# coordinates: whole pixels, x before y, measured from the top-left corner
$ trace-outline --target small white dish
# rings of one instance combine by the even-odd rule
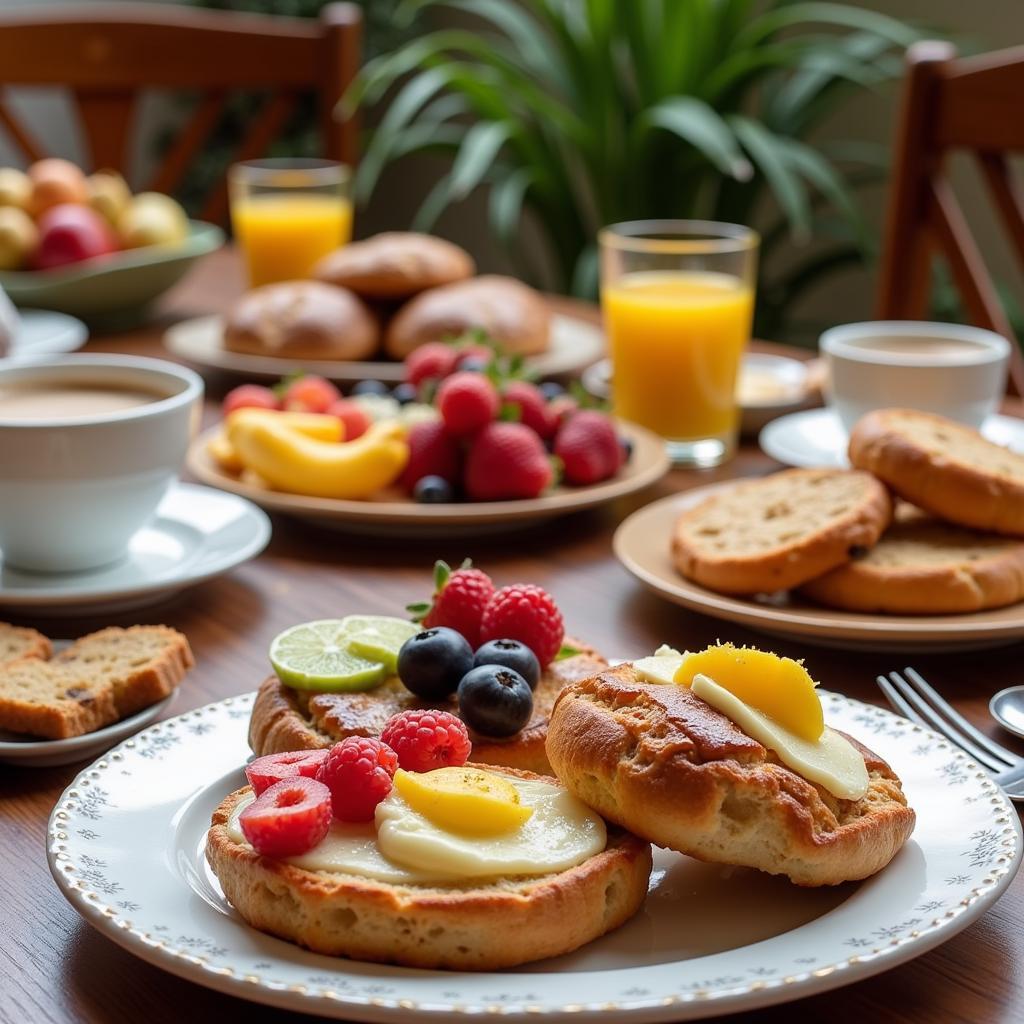
[[[0,730],[0,761],[23,767],[50,767],[70,764],[81,761],[94,759],[115,745],[156,720],[173,704],[179,690],[175,689],[164,699],[133,715],[93,732],[62,740],[43,740]]]
[[[26,309],[19,311],[20,323],[11,343],[11,348],[6,359],[16,361],[73,352],[82,348],[88,338],[89,332],[87,327],[81,320],[63,313],[47,310]]]
[[[94,614],[144,606],[166,598],[183,589],[224,572],[260,553],[270,538],[271,526],[265,513],[248,500],[212,488],[177,482],[160,504],[153,518],[133,536],[127,556],[116,563],[91,571],[71,573],[32,573],[5,566],[0,551],[0,608],[31,609],[35,614],[52,615]]]
[[[808,468],[849,468],[849,463],[846,455],[848,436],[834,410],[827,408],[817,408],[788,415],[772,421],[763,428],[758,438],[761,449],[771,457],[786,465]],[[1024,420],[996,414],[989,417],[982,425],[981,432],[986,439],[1024,454]]]

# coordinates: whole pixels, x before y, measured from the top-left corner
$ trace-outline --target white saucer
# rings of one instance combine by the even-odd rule
[[[759,445],[766,454],[784,464],[804,468],[826,467],[847,468],[849,464],[846,455],[848,436],[835,413],[830,408],[818,408],[784,416],[767,424],[759,433]],[[990,417],[982,426],[981,432],[988,440],[1024,454],[1024,420],[996,414]]]
[[[76,351],[84,345],[88,337],[88,328],[81,320],[63,313],[46,310],[25,309],[19,311],[20,324],[13,338],[7,358],[12,361],[61,354]]]
[[[69,764],[85,760],[93,760],[122,740],[127,738],[154,721],[173,704],[179,690],[175,689],[164,699],[135,714],[96,731],[62,740],[44,740],[15,734],[0,730],[0,761],[24,767],[49,767]]]
[[[271,534],[270,521],[262,510],[243,498],[204,486],[177,483],[166,496],[149,524],[141,529],[132,540],[127,557],[116,563],[87,572],[60,574],[33,573],[4,566],[0,557],[0,608],[31,609],[35,614],[67,615],[116,611],[155,603],[187,587],[221,573],[257,555],[265,546]]]

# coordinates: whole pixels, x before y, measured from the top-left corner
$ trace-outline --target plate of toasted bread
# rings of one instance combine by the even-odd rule
[[[986,439],[975,430],[926,412],[881,409],[862,418],[848,442],[852,469],[790,469],[755,480],[698,488],[655,502],[626,519],[615,536],[615,550],[622,563],[649,588],[679,604],[758,629],[829,645],[857,644],[901,650],[982,647],[1014,642],[1024,635],[1024,457]]]

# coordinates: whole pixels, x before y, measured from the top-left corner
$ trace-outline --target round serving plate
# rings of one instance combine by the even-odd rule
[[[200,481],[246,498],[269,511],[285,513],[349,532],[385,536],[423,537],[496,533],[529,526],[545,519],[595,507],[654,484],[670,467],[663,440],[646,429],[624,422],[617,423],[620,434],[633,442],[632,456],[615,477],[602,483],[579,487],[560,486],[540,498],[511,501],[419,504],[393,490],[382,492],[379,497],[360,501],[308,497],[279,492],[222,471],[208,453],[208,442],[220,428],[213,428],[194,440],[187,458],[188,468]]]
[[[826,691],[822,696],[826,722],[861,739],[890,763],[900,776],[918,821],[912,838],[887,868],[865,882],[808,890],[754,871],[707,864],[658,849],[646,905],[618,930],[569,955],[503,972],[462,973],[418,970],[325,957],[254,930],[228,904],[203,855],[212,811],[227,794],[245,783],[242,767],[249,753],[246,737],[253,693],[223,700],[151,727],[125,742],[80,773],[61,797],[50,818],[47,843],[50,868],[63,894],[91,925],[133,954],[172,973],[222,992],[280,1008],[355,1021],[396,1022],[419,1018],[442,1021],[489,1014],[503,1020],[646,1022],[691,1020],[793,1000],[864,979],[928,951],[976,920],[1008,886],[1020,863],[1022,843],[1019,819],[1006,797],[980,767],[934,732],[880,709]]]
[[[228,351],[223,344],[223,318],[216,314],[183,321],[169,328],[164,334],[164,345],[173,354],[203,369],[231,373],[251,380],[274,381],[296,371],[315,373],[342,385],[369,379],[398,384],[403,380],[403,364],[397,361],[298,360],[271,356],[243,354]],[[554,313],[551,318],[550,348],[545,353],[527,358],[524,363],[531,372],[542,378],[577,374],[604,355],[605,339],[599,327],[582,319]]]
[[[811,602],[795,592],[754,599],[716,593],[682,577],[674,566],[670,549],[672,533],[679,514],[732,483],[720,483],[697,488],[664,498],[636,511],[620,524],[612,540],[615,554],[624,567],[654,593],[684,607],[718,619],[739,623],[764,634],[800,639],[816,646],[931,653],[940,650],[975,650],[1005,645],[1024,639],[1024,603],[975,613],[924,616],[869,614],[829,609]]]

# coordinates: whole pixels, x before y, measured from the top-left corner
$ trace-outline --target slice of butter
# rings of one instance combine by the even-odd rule
[[[669,684],[673,682],[675,676],[688,652],[681,652],[667,645],[661,645],[652,656],[637,660],[632,664],[637,677],[643,681],[654,684]]]
[[[856,800],[864,796],[868,787],[868,774],[863,757],[850,742],[827,726],[817,740],[808,740],[787,729],[760,711],[750,706],[706,676],[698,673],[690,686],[692,692],[734,722],[743,732],[774,752],[782,763],[802,777],[821,786],[839,799]]]

